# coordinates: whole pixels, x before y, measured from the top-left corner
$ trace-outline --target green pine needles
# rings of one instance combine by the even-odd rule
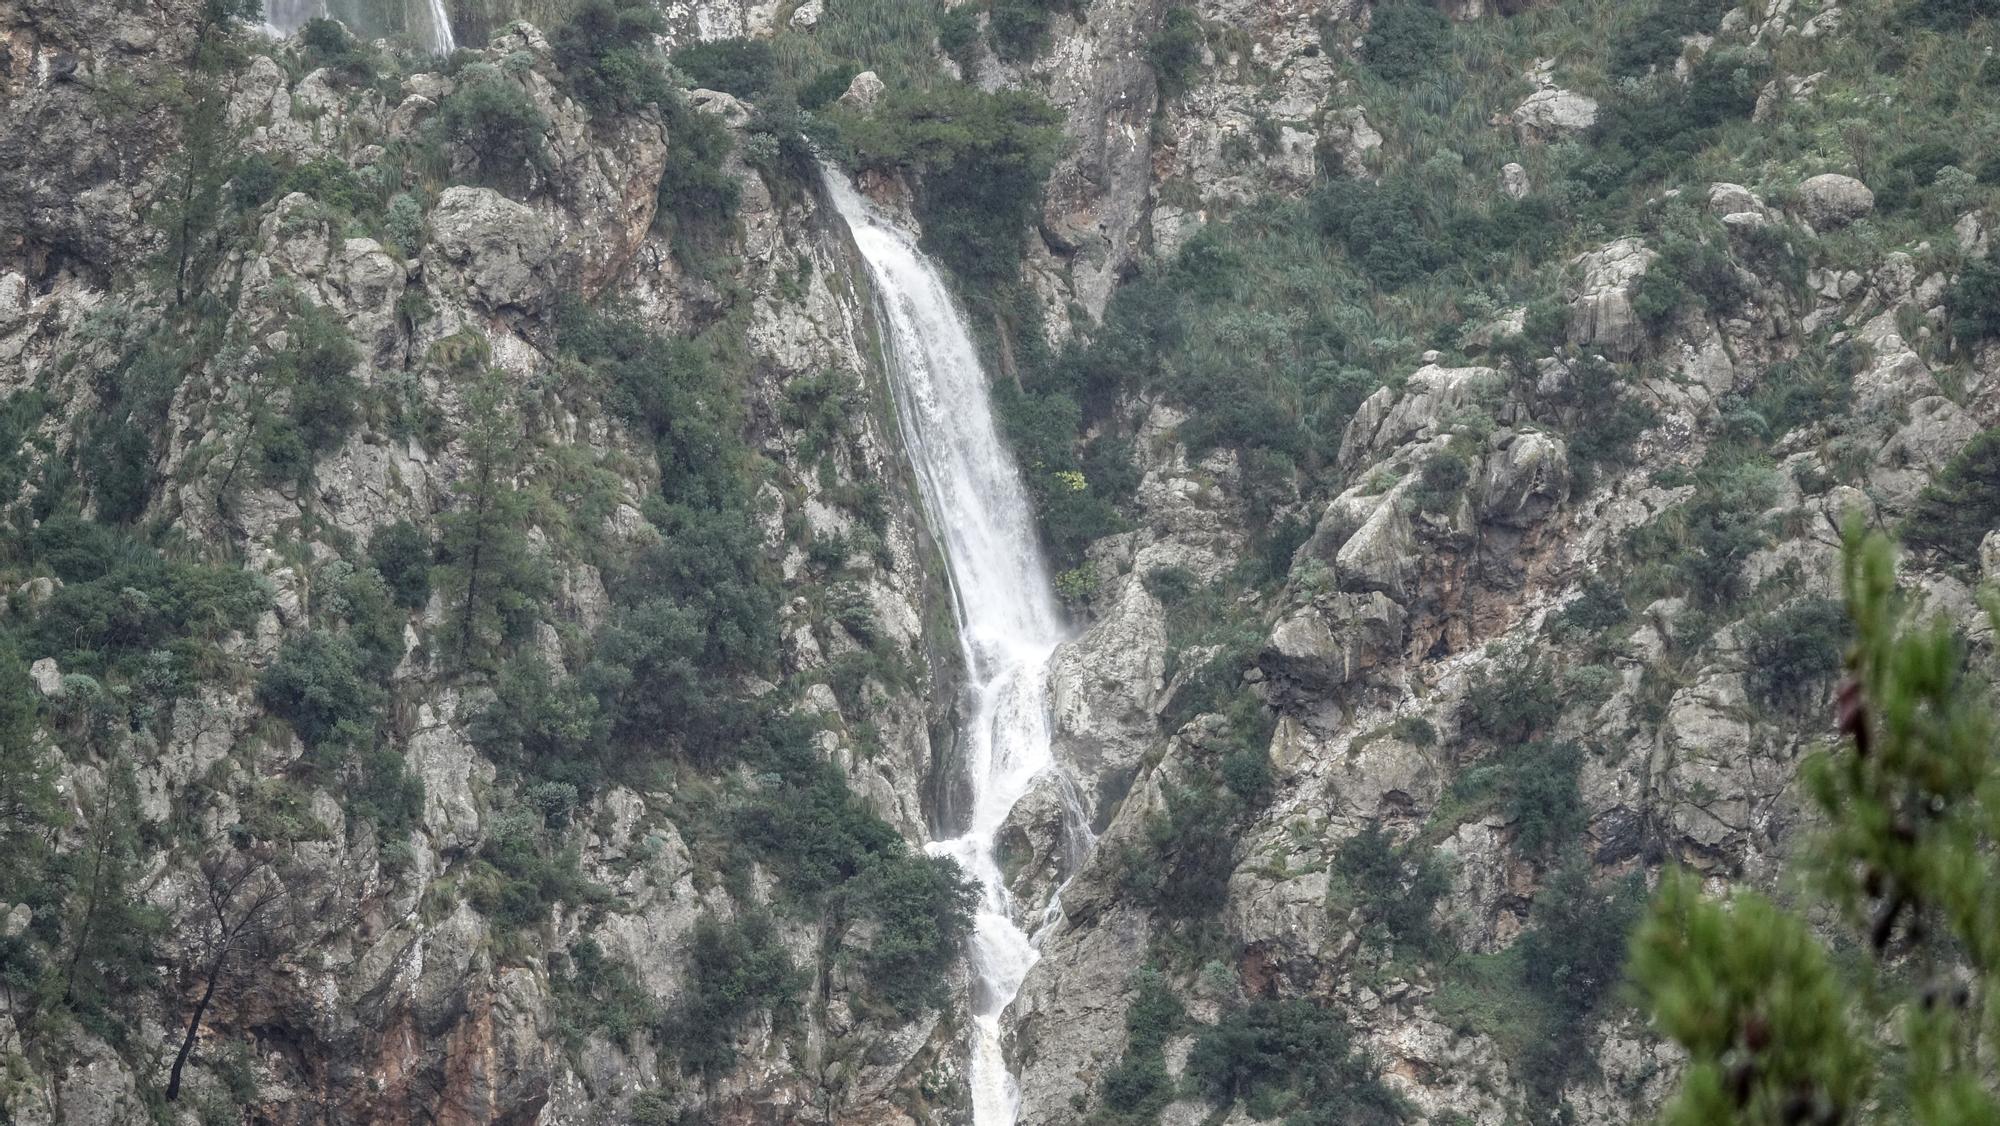
[[[1965,673],[1965,648],[1947,621],[1914,626],[1896,583],[1892,545],[1851,522],[1847,533],[1845,586],[1855,637],[1840,698],[1841,747],[1809,758],[1802,773],[1806,791],[1826,822],[1810,868],[1813,886],[1840,921],[1830,942],[1799,912],[1744,891],[1724,901],[1703,895],[1696,875],[1670,873],[1632,944],[1631,970],[1659,1028],[1689,1051],[1690,1067],[1662,1119],[1669,1124],[1902,1122],[1962,1124],[2000,1122],[1992,1078],[1992,1046],[2000,1027],[2000,872],[2000,759],[1996,759],[1996,721],[1986,685]]]

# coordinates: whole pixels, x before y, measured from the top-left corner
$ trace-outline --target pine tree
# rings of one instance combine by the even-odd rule
[[[1991,1057],[2000,1019],[2000,763],[1996,763],[1996,722],[1987,686],[1967,674],[1964,648],[1947,621],[1913,625],[1896,587],[1893,548],[1884,537],[1863,535],[1857,521],[1848,528],[1845,561],[1847,604],[1856,635],[1839,701],[1840,747],[1811,757],[1803,771],[1804,787],[1826,822],[1822,837],[1809,851],[1813,918],[1830,915],[1849,931],[1828,944],[1800,914],[1747,891],[1722,900],[1703,895],[1695,875],[1670,874],[1633,942],[1631,970],[1658,1026],[1690,1052],[1689,1068],[1663,1119],[1672,1124],[1910,1122],[1941,1125],[2000,1122]],[[1988,616],[2000,621],[2000,604],[1989,602]]]
[[[525,435],[502,372],[486,371],[466,394],[466,411],[473,421],[464,441],[469,459],[468,473],[454,486],[460,505],[442,518],[441,575],[451,616],[448,626],[450,651],[460,663],[479,664],[524,627],[549,583],[546,566],[529,543],[530,497],[515,484],[524,460]]]

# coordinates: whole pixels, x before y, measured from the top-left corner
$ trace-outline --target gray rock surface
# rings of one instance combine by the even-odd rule
[[[1874,195],[1866,185],[1853,177],[1834,173],[1826,173],[1809,178],[1799,185],[1800,208],[1804,218],[1815,230],[1826,231],[1844,227],[1870,214],[1874,207]]]

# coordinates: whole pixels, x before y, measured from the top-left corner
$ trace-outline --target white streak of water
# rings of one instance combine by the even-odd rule
[[[830,198],[850,229],[872,279],[886,337],[884,348],[895,386],[900,427],[931,522],[944,541],[970,686],[961,741],[971,806],[962,836],[930,845],[932,853],[953,856],[982,889],[969,956],[975,980],[970,1078],[976,1126],[1010,1126],[1015,1122],[1019,1095],[1002,1054],[1000,1018],[1038,956],[1033,941],[1020,925],[995,856],[995,840],[1009,812],[1038,776],[1053,768],[1047,680],[1050,659],[1065,630],[1036,538],[1030,505],[1015,463],[997,432],[984,371],[967,327],[939,272],[915,245],[914,239],[861,197],[837,171],[824,176]]]

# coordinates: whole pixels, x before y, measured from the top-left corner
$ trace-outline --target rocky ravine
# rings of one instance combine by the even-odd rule
[[[1272,723],[1273,788],[1235,837],[1219,920],[1232,959],[1179,974],[1191,1021],[1166,1045],[1167,1070],[1180,1075],[1196,1029],[1248,1000],[1306,998],[1341,1011],[1384,1078],[1426,1121],[1506,1123],[1524,1107],[1518,1058],[1451,1000],[1437,967],[1399,963],[1369,939],[1362,912],[1330,901],[1335,857],[1370,824],[1434,850],[1450,873],[1436,912],[1457,961],[1513,949],[1554,874],[1500,808],[1465,813],[1455,785],[1503,751],[1468,701],[1531,652],[1566,695],[1547,735],[1590,748],[1578,771],[1583,853],[1601,882],[1679,860],[1722,880],[1774,880],[1801,828],[1792,778],[1817,729],[1750,706],[1747,622],[1666,597],[1633,607],[1618,631],[1580,637],[1564,615],[1631,566],[1629,536],[1670,522],[1696,498],[1686,476],[1727,433],[1726,411],[1782,364],[1848,347],[1853,395],[1839,413],[1772,437],[1771,537],[1741,561],[1741,576],[1795,601],[1834,591],[1839,520],[1855,509],[1887,527],[1907,516],[1923,483],[2000,414],[2000,358],[1989,344],[1941,381],[1942,298],[1958,261],[1986,251],[1992,221],[1977,211],[1951,216],[1948,236],[1888,248],[1826,240],[1874,207],[1851,176],[1777,168],[1756,186],[1715,182],[1678,198],[1740,248],[1773,238],[1799,249],[1801,278],[1744,268],[1731,311],[1682,310],[1661,329],[1636,308],[1659,251],[1640,233],[1610,232],[1563,267],[1558,344],[1516,362],[1485,346],[1523,332],[1529,310],[1502,309],[1478,346],[1405,365],[1355,413],[1338,442],[1336,495],[1290,495],[1284,509],[1311,529],[1278,590],[1248,607],[1259,634],[1245,684]],[[828,617],[808,544],[861,531],[853,487],[902,477],[859,276],[810,193],[781,192],[733,157],[739,221],[708,272],[685,264],[652,212],[675,136],[651,111],[596,119],[563,93],[540,33],[517,24],[484,51],[545,117],[549,165],[525,191],[457,185],[438,194],[410,247],[355,232],[305,193],[270,200],[217,276],[241,348],[212,355],[175,392],[148,520],[262,577],[272,608],[227,646],[230,672],[177,704],[162,732],[100,747],[52,725],[37,738],[65,752],[64,792],[90,801],[116,759],[137,761],[137,808],[163,847],[142,884],[145,900],[177,918],[198,906],[200,854],[251,815],[239,795],[298,766],[304,748],[258,704],[255,675],[324,609],[316,593],[352,544],[401,519],[434,532],[469,470],[470,388],[449,369],[450,342],[476,335],[522,401],[533,439],[522,482],[594,479],[601,528],[547,513],[534,542],[560,575],[532,633],[551,665],[569,668],[609,597],[583,542],[634,543],[653,536],[642,442],[555,372],[559,296],[623,294],[646,326],[679,336],[727,321],[743,338],[749,428],[765,460],[763,533],[788,582],[784,666],[825,721],[818,745],[878,813],[914,842],[936,814],[955,673],[935,565],[907,487],[889,489],[883,551],[854,583],[871,622],[916,673],[836,693],[830,668],[865,643]],[[295,952],[217,1008],[190,1084],[211,1093],[248,1069],[258,1121],[623,1122],[638,1090],[673,1089],[673,1109],[714,1121],[951,1122],[962,1041],[952,1012],[898,1022],[867,1006],[820,925],[785,917],[783,945],[816,974],[801,1025],[746,1035],[736,1067],[705,1086],[662,1073],[653,1052],[594,1030],[567,1044],[551,967],[586,938],[631,967],[648,998],[673,1003],[696,918],[734,915],[776,891],[764,873],[747,890],[714,878],[675,788],[612,788],[572,815],[582,874],[612,891],[613,909],[569,912],[510,934],[454,891],[516,794],[469,733],[483,701],[437,667],[438,601],[412,617],[393,688],[392,742],[425,789],[403,871],[386,871],[372,829],[344,817],[339,780],[314,781],[298,800],[331,833],[304,847],[335,941]],[[1174,930],[1129,896],[1124,865],[1224,725],[1207,714],[1164,732],[1200,661],[1177,647],[1175,611],[1146,580],[1169,569],[1219,583],[1254,538],[1244,468],[1228,450],[1190,453],[1172,403],[1139,393],[1118,406],[1142,470],[1130,530],[1099,541],[1086,628],[1058,654],[1052,688],[1058,743],[1102,834],[1087,862],[1061,853],[1061,794],[1030,793],[1002,842],[1020,903],[1038,913],[1068,875],[1060,919],[1009,1018],[1026,1123],[1082,1121],[1125,1047],[1134,976]],[[1169,8],[1152,0],[1099,0],[1055,16],[1049,45],[1026,65],[981,58],[974,81],[1042,90],[1064,113],[1069,146],[1051,178],[1027,271],[1053,338],[1086,331],[1136,264],[1166,260],[1200,226],[1251,200],[1299,197],[1328,170],[1366,179],[1395,132],[1340,75],[1320,21],[1365,21],[1367,4],[1196,4],[1209,34],[1197,82],[1167,99],[1143,50]],[[39,388],[61,409],[39,424],[43,459],[76,459],[77,421],[163,300],[129,275],[161,237],[143,220],[165,189],[172,123],[143,96],[187,57],[187,11],[35,2],[5,15],[0,187],[0,391]],[[329,313],[362,349],[361,383],[434,411],[444,442],[364,427],[318,459],[304,488],[242,487],[220,459],[259,363],[299,299]],[[368,170],[435,116],[455,77],[411,72],[384,91],[287,58],[253,60],[229,82],[228,115],[253,151]],[[75,1028],[54,1052],[0,1023],[7,1114],[25,1122],[129,1123],[170,1059],[200,956],[191,926],[161,993],[135,999],[136,1052]],[[1562,1092],[1582,1121],[1627,1122],[1657,1102],[1675,1065],[1632,1014],[1613,1012],[1585,1033],[1595,1065]],[[1508,195],[1528,195],[1533,152],[1577,134],[1599,110],[1550,60],[1522,59],[1518,96],[1489,110],[1522,157],[1501,173]],[[1638,365],[1630,395],[1649,411],[1630,464],[1583,480],[1568,455],[1593,357]],[[787,388],[830,369],[857,373],[869,407],[827,459],[786,415]],[[1837,7],[1731,12],[1715,30],[1732,43],[1770,47],[1839,35]],[[768,34],[806,6],[702,2],[666,6],[682,39]],[[1908,579],[1933,608],[1969,620],[1972,574],[1912,567]],[[1466,483],[1440,511],[1416,507],[1422,466],[1446,450],[1465,451]],[[1757,112],[1812,94],[1818,73],[1774,78]],[[745,110],[728,96],[696,92],[692,104],[741,133]],[[1213,1108],[1186,1098],[1161,1120],[1204,1122]],[[68,691],[60,666],[37,664],[42,692]],[[1449,6],[1466,21],[1503,18],[1478,2]]]

